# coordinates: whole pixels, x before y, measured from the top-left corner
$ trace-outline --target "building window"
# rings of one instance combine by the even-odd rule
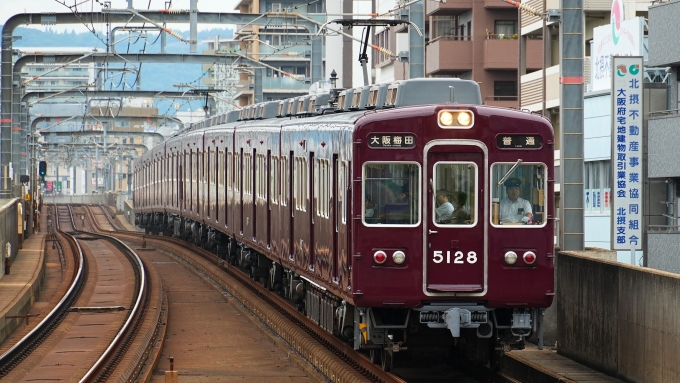
[[[390,45],[389,30],[384,30],[374,36],[374,41],[377,46],[390,50]],[[390,60],[390,56],[388,56],[381,52],[379,52],[373,55],[374,61],[375,64],[379,64]]]
[[[517,85],[516,81],[494,81],[494,101],[517,101]]]
[[[610,211],[611,195],[610,179],[611,163],[608,159],[603,161],[592,161],[584,163],[584,180],[585,202],[585,211],[593,213],[606,213]]]
[[[443,36],[453,36],[457,35],[457,28],[458,20],[457,16],[433,16],[433,39]]]
[[[494,34],[504,37],[507,36],[511,37],[517,33],[517,21],[511,20],[496,20],[494,28]]]

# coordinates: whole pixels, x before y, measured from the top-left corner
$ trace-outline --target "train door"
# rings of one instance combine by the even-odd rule
[[[317,181],[315,174],[314,167],[318,166],[315,161],[315,152],[310,152],[309,167],[309,185],[312,185],[308,189],[310,193],[308,214],[309,230],[309,260],[308,264],[310,270],[314,271],[316,269],[315,258],[316,252],[315,229],[314,212],[319,203],[317,199],[316,191],[314,186]]]
[[[424,209],[427,213],[424,227],[425,233],[424,292],[429,295],[442,295],[459,294],[483,295],[486,290],[487,263],[485,233],[487,227],[484,220],[486,165],[484,148],[473,142],[427,145],[426,150],[426,175],[427,195]]]
[[[268,150],[266,160],[266,173],[262,175],[263,182],[267,182],[265,191],[266,195],[266,199],[265,206],[267,207],[266,212],[266,221],[265,225],[266,235],[266,245],[271,247],[271,227],[273,195],[271,187],[272,187],[272,179],[275,175],[276,169],[272,168],[271,150]]]

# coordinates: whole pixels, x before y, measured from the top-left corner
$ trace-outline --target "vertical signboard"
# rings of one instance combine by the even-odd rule
[[[612,6],[612,23],[602,26],[593,29],[593,42],[591,48],[591,74],[590,91],[595,91],[608,89],[611,84],[611,76],[613,66],[611,60],[612,56],[638,56],[643,54],[643,41],[644,19],[640,17],[627,20],[622,20],[622,1],[615,1]],[[616,3],[621,7],[621,11],[616,11]]]
[[[642,202],[643,182],[642,177],[643,171],[642,156],[643,144],[642,140],[643,112],[643,57],[629,57],[613,56],[612,61],[612,124],[613,128],[612,137],[612,190],[612,250],[642,250],[642,225],[643,221]]]

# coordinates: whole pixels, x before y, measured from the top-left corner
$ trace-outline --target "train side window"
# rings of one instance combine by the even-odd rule
[[[542,163],[511,163],[493,163],[491,174],[491,191],[492,195],[491,216],[492,224],[504,227],[520,227],[524,225],[545,226],[547,218],[545,211],[547,204],[547,166]]]
[[[279,193],[280,193],[278,180],[279,176],[279,158],[276,156],[271,156],[271,169],[269,173],[270,175],[270,196],[272,204],[278,204]]]
[[[233,186],[232,178],[231,175],[233,172],[232,165],[233,167],[233,154],[230,150],[228,153],[227,151],[226,168],[226,178],[227,190],[232,190]]]
[[[434,192],[432,198],[432,218],[437,226],[446,226],[453,225],[472,226],[476,225],[477,210],[476,191],[480,188],[477,184],[478,172],[476,164],[471,162],[440,162],[434,165]]]
[[[421,169],[419,164],[414,162],[373,162],[363,164],[363,195],[364,207],[362,211],[362,217],[364,224],[368,226],[387,225],[406,225],[415,226],[419,224],[421,215],[420,208],[421,204],[420,181],[420,175]]]
[[[287,206],[288,202],[289,180],[288,169],[288,157],[282,155],[281,159],[280,178],[279,183],[281,199],[281,206]]]
[[[337,204],[339,212],[335,213],[341,215],[341,223],[345,225],[347,220],[346,205],[347,177],[347,161],[338,161],[340,165],[338,168],[338,198],[338,204]]]
[[[306,204],[308,196],[308,179],[307,181],[308,174],[308,160],[304,157],[295,157],[295,184],[295,209],[303,212],[307,211]]]

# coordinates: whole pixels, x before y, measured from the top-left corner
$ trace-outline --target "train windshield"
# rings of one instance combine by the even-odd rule
[[[518,163],[497,163],[492,166],[491,178],[492,200],[492,224],[506,226],[535,225],[543,226],[546,222],[545,208],[547,204],[547,194],[546,165],[541,163]]]
[[[419,188],[420,172],[420,167],[418,163],[373,162],[364,164],[363,171],[363,187],[364,207],[362,216],[364,224],[369,226],[376,225],[417,225],[420,221],[420,192]]]
[[[432,217],[437,226],[444,225],[464,225],[469,226],[474,224],[476,220],[476,205],[475,196],[478,189],[478,185],[476,185],[477,175],[477,167],[475,163],[469,162],[439,162],[435,164],[433,176],[435,193],[433,195],[434,213]]]

